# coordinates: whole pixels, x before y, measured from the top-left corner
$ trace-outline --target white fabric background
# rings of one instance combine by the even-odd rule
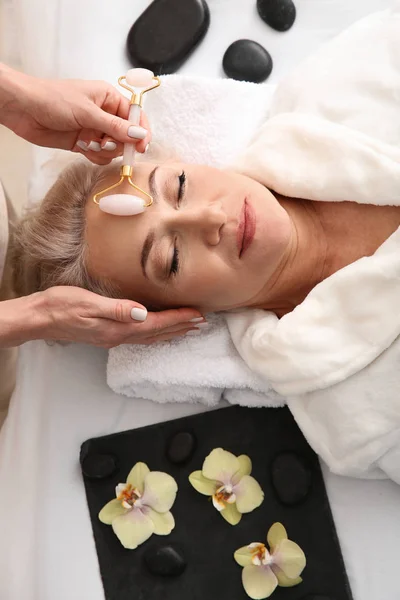
[[[0,438],[0,600],[100,600],[104,598],[78,462],[79,445],[87,438],[203,411],[204,406],[182,405],[157,405],[116,396],[105,385],[107,351],[80,346],[52,347],[36,341],[22,348],[19,366],[19,379],[8,420]],[[148,3],[144,0],[85,1],[69,0],[16,0],[22,54],[27,70],[38,75],[100,77],[113,81],[125,70],[124,43],[130,25]],[[353,480],[332,475],[324,468],[325,480],[355,600],[396,600],[400,595],[398,575],[398,541],[400,537],[400,488],[391,482]],[[212,22],[208,36],[180,72],[214,77],[221,75],[222,53],[233,40],[243,37],[255,39],[267,47],[276,63],[270,82],[276,82],[319,45],[365,14],[389,6],[389,0],[297,0],[298,18],[293,29],[283,35],[272,31],[257,17],[254,0],[209,0]],[[35,158],[39,163],[43,154],[38,151]]]

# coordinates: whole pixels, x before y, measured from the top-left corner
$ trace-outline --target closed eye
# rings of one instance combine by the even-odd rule
[[[183,170],[180,176],[179,174],[178,181],[179,179],[178,199],[178,205],[184,195],[186,184],[186,175],[184,171]]]
[[[171,263],[170,271],[169,275],[171,276],[177,274],[179,270],[179,252],[175,242],[173,257]]]
[[[179,270],[179,253],[175,240],[174,245],[174,249],[169,274],[169,276],[177,275]],[[179,182],[178,195],[178,207],[183,197],[185,192],[186,180],[186,175],[184,171],[178,177]]]

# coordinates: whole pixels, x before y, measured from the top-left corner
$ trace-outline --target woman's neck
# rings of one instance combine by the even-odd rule
[[[324,230],[317,211],[314,210],[313,204],[307,201],[291,199],[277,196],[279,201],[290,217],[292,224],[292,232],[291,241],[285,256],[274,275],[269,281],[263,295],[262,308],[275,312],[278,316],[282,316],[293,309],[304,300],[312,288],[325,278],[325,267],[328,251],[328,245]]]
[[[277,195],[278,200],[287,212],[292,222],[293,232],[291,242],[284,260],[265,289],[263,302],[257,306],[274,312],[280,317],[289,312],[302,302],[316,285],[340,269],[364,256],[372,255],[376,250],[400,225],[400,207],[361,205],[351,202],[321,202],[287,198]]]

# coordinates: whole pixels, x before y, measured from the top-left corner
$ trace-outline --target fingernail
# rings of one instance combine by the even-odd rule
[[[87,152],[88,148],[88,144],[84,141],[82,140],[78,140],[76,144],[79,148],[86,152]]]
[[[204,321],[204,317],[197,317],[192,319],[188,322],[200,322]]]
[[[189,336],[195,336],[201,334],[201,331],[198,329],[194,329],[189,331],[184,335]]]
[[[131,310],[131,317],[133,320],[140,321],[142,322],[146,320],[147,316],[147,310],[144,308],[140,308],[136,307]]]
[[[141,140],[145,138],[147,134],[148,133],[146,129],[140,126],[130,126],[128,129],[128,136],[132,138],[140,139]]]
[[[198,325],[196,325],[197,328],[202,329],[207,329],[209,327],[209,323],[207,322],[200,322],[202,323],[198,323]]]
[[[107,141],[103,147],[102,149],[108,151],[113,151],[116,149],[117,145],[116,143],[111,141]]]
[[[148,149],[149,149],[150,143],[148,143],[145,148],[143,153],[147,153]]]
[[[88,150],[91,150],[96,152],[100,152],[102,148],[101,147],[100,143],[99,143],[95,141],[91,141],[88,146]]]

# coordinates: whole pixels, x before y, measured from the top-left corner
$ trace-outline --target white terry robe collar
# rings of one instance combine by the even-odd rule
[[[387,205],[400,205],[400,2],[396,1],[393,9],[367,17],[333,40],[295,70],[293,74],[277,88],[270,117],[234,168],[252,177],[283,195],[323,201],[343,201]],[[374,256],[362,259],[339,271],[315,287],[301,305],[280,320],[272,313],[250,310],[226,315],[228,325],[238,351],[250,367],[269,382],[281,394],[291,396],[327,387],[343,380],[367,366],[391,345],[400,334],[400,230],[397,230],[377,251]]]
[[[400,227],[377,251],[372,257],[364,258],[342,269],[316,286],[304,301],[292,312],[279,319],[272,313],[259,310],[249,310],[227,315],[228,325],[234,342],[245,362],[257,373],[268,380],[276,391],[285,396],[300,394],[329,386],[345,379],[368,365],[393,343],[400,334]]]

